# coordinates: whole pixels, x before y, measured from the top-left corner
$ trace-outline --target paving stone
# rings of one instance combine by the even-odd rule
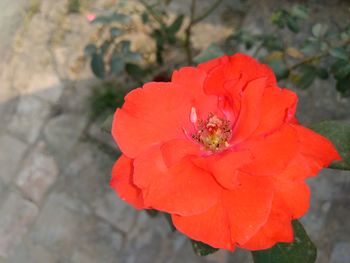
[[[38,208],[34,204],[29,201],[24,199],[16,193],[11,193],[5,202],[0,210],[0,255],[5,257],[19,244],[33,222],[36,217],[38,213]]]
[[[22,158],[27,148],[27,145],[18,139],[10,135],[2,134],[4,135],[0,135],[0,168],[1,166],[0,173],[0,177],[4,183],[8,183],[14,180],[18,166],[18,165]]]
[[[78,244],[75,249],[72,256],[72,261],[77,263],[86,261],[78,261],[79,258],[90,258],[90,262],[124,262],[119,260],[119,255],[121,251],[123,243],[123,236],[119,233],[115,231],[111,225],[98,219],[94,218],[87,218],[84,222],[81,227],[79,239],[76,240]]]
[[[103,198],[97,200],[93,205],[96,214],[101,217],[108,221],[109,223],[113,225],[118,229],[125,232],[129,232],[135,223],[135,217],[137,212],[135,209],[128,205],[119,198],[116,195],[111,189]]]
[[[47,103],[36,97],[32,95],[28,96],[22,96],[19,101],[16,111],[9,126],[9,130],[15,134],[16,134],[28,142],[33,143],[38,137],[42,128],[44,123],[48,116],[50,111],[50,107]]]
[[[110,158],[110,156],[101,152],[95,144],[89,144],[85,142],[80,142],[74,149],[68,162],[65,164],[63,173],[59,176],[54,188],[57,191],[69,193],[74,199],[77,199],[87,204],[94,204],[99,199],[103,197],[110,190],[109,183],[111,168],[113,164],[114,160]]]
[[[59,173],[59,170],[55,161],[53,157],[47,153],[44,141],[40,141],[35,148],[25,160],[21,170],[16,180],[16,184],[23,192],[27,197],[39,205],[48,190],[55,181]]]
[[[69,155],[73,147],[77,143],[82,132],[86,125],[86,117],[79,114],[62,114],[50,120],[47,124],[44,130],[44,134],[49,148],[56,154],[61,161],[67,161]]]
[[[27,94],[25,95],[33,94],[48,102],[52,103],[56,103],[60,97],[64,88],[64,86],[57,75],[53,72],[47,71],[49,72],[43,71],[44,72],[37,73],[32,75],[27,87],[22,94]]]
[[[77,239],[82,221],[86,215],[86,214],[78,210],[81,205],[77,200],[71,199],[65,195],[56,193],[52,193],[47,199],[35,224],[31,232],[29,237],[34,243],[42,245],[51,252],[63,255],[65,250],[67,255],[76,246]]]
[[[348,263],[350,260],[350,243],[346,242],[338,242],[340,243],[336,243],[332,251],[330,262],[331,263]]]
[[[52,253],[51,253],[44,247],[39,244],[36,244],[30,240],[24,240],[11,254],[8,259],[7,263],[46,263],[57,262],[58,260],[56,256]]]
[[[90,127],[88,131],[89,135],[101,143],[106,145],[110,147],[116,151],[120,151],[117,145],[114,141],[111,134],[107,132],[102,129],[102,123],[104,123],[100,121],[100,122],[93,123]]]

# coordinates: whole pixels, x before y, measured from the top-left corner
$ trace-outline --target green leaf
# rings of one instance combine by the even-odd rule
[[[97,52],[97,48],[95,44],[89,44],[85,47],[84,52],[85,56],[88,57],[92,56],[93,54]]]
[[[117,55],[113,55],[111,60],[110,63],[110,70],[111,74],[116,75],[116,76],[124,70],[125,64],[124,59]]]
[[[320,42],[312,41],[310,40],[312,39],[309,39],[303,43],[301,50],[303,53],[312,54],[318,51],[319,50],[321,45]]]
[[[198,55],[194,58],[194,62],[197,64],[199,64],[207,61],[221,56],[225,54],[224,53],[220,47],[217,44],[213,43],[211,44],[210,44],[208,48],[204,50]]]
[[[340,47],[335,47],[337,48],[332,48],[329,52],[331,56],[335,58],[344,60],[348,60],[349,56],[349,55],[344,48]]]
[[[139,66],[135,64],[129,63],[127,63],[125,68],[128,74],[135,79],[138,80],[142,79],[143,76],[144,78],[145,72],[140,66]]]
[[[112,125],[114,114],[110,114],[104,121],[102,124],[101,129],[105,132],[110,133],[112,128]]]
[[[350,170],[350,122],[334,121],[326,121],[311,125],[310,128],[320,134],[328,138],[333,143],[343,159],[341,161],[333,162],[330,166],[330,168],[341,169],[346,170]]]
[[[292,221],[294,232],[294,242],[289,244],[290,243],[279,243],[269,249],[265,250],[256,251],[252,251],[254,263],[311,263],[315,262],[316,258],[317,252],[316,248],[308,236],[303,227],[297,220]]]
[[[130,43],[131,45],[130,41],[126,40],[124,40],[120,42],[121,48],[122,53],[125,54],[129,53],[130,51]]]
[[[158,215],[159,211],[152,209],[146,209],[144,210],[147,214],[147,215],[151,217],[152,218],[154,218]]]
[[[124,55],[124,60],[127,62],[138,62],[142,60],[142,57],[140,53],[134,52],[128,52],[128,53]]]
[[[338,79],[336,83],[336,87],[337,91],[338,91],[345,97],[349,97],[350,95],[350,76],[349,74],[346,78],[342,79]]]
[[[163,64],[163,56],[164,44],[164,40],[163,35],[161,31],[157,29],[155,29],[152,34],[152,36],[156,41],[156,59],[158,64],[161,65]]]
[[[103,55],[107,53],[105,52],[107,52],[109,48],[112,43],[112,40],[111,42],[108,38],[108,40],[105,40],[100,47],[101,52]]]
[[[195,253],[199,256],[206,256],[215,252],[219,250],[216,248],[214,248],[206,244],[199,241],[191,240],[192,246]]]
[[[289,70],[286,65],[282,60],[276,59],[277,60],[272,60],[268,62],[268,64],[273,70],[276,76],[277,80],[279,80],[287,78],[289,74]]]
[[[184,17],[184,15],[179,15],[167,29],[167,33],[171,35],[175,35],[180,29],[182,25]]]
[[[296,18],[288,15],[286,18],[286,24],[287,26],[292,32],[297,33],[298,33],[300,29],[299,28],[299,24],[298,26],[297,20]]]
[[[286,21],[286,16],[289,14],[284,10],[278,10],[271,15],[270,19],[272,23],[276,25],[280,28],[284,28]]]
[[[337,60],[331,67],[332,73],[333,73],[335,78],[338,79],[343,79],[347,77],[350,73],[350,63],[344,60]]]
[[[300,19],[304,19],[308,18],[308,10],[307,6],[300,4],[298,4],[293,6],[290,12],[292,16],[296,17]]]
[[[114,13],[110,16],[110,20],[111,22],[128,23],[130,21],[130,17],[127,15],[120,13]]]
[[[163,214],[170,227],[171,231],[174,232],[176,231],[176,229],[172,221],[171,215],[167,213],[163,212]]]
[[[283,43],[282,39],[272,35],[268,35],[263,38],[263,45],[268,51],[283,50]]]
[[[329,28],[325,25],[319,23],[315,24],[312,28],[312,33],[316,38],[320,38],[324,36],[326,33],[328,29]]]
[[[97,16],[92,22],[91,20],[91,24],[107,24],[111,21],[110,20],[108,16],[100,15],[102,16]]]
[[[317,71],[317,76],[321,79],[328,79],[329,75],[327,69],[325,68],[318,68]]]
[[[116,27],[112,27],[111,29],[110,27],[110,33],[111,37],[116,37],[121,35],[123,31],[120,29]]]
[[[304,65],[300,67],[301,75],[301,76],[298,82],[296,83],[299,88],[301,89],[305,89],[309,87],[312,84],[318,73],[317,69],[315,66],[311,65]]]
[[[105,76],[105,68],[103,58],[101,54],[99,53],[95,53],[92,55],[91,64],[91,68],[94,74],[99,78],[103,79]]]
[[[147,24],[149,20],[149,16],[145,11],[143,14],[142,12],[141,19],[142,17],[142,22],[143,24]]]

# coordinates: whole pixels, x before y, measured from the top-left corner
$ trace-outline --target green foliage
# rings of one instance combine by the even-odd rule
[[[157,21],[159,25],[153,29],[153,31],[151,35],[154,40],[155,40],[156,44],[156,56],[157,62],[159,65],[163,64],[163,52],[165,49],[165,45],[172,45],[176,44],[177,40],[176,35],[177,33],[180,29],[182,25],[184,17],[183,15],[180,15],[175,18],[173,22],[168,25],[161,19],[157,20]]]
[[[282,29],[286,27],[290,30],[295,33],[298,33],[300,29],[300,21],[306,19],[308,16],[308,8],[304,5],[296,5],[289,11],[290,10],[281,9],[277,11],[271,16],[271,20],[273,24]]]
[[[309,34],[304,39],[300,39],[300,46],[292,46],[285,36],[286,32],[280,29],[288,28],[292,34],[300,32],[300,23],[304,20],[308,18],[308,8],[304,5],[297,4],[288,9],[280,9],[273,13],[271,17],[272,22],[277,28],[274,33],[265,33],[255,34],[243,28],[228,37],[226,41],[226,50],[232,51],[232,47],[239,47],[243,46],[247,50],[253,50],[253,56],[257,57],[265,63],[269,64],[274,71],[278,80],[285,80],[293,82],[299,89],[308,89],[314,82],[318,78],[322,80],[332,77],[336,80],[335,88],[342,96],[350,96],[350,25],[330,30],[329,26],[321,23],[316,23],[307,29]]]
[[[297,263],[301,262],[306,263],[311,263],[315,262],[317,253],[316,248],[308,236],[300,222],[294,219],[293,223],[294,237],[294,242],[289,244],[287,243],[279,243],[270,249],[257,251],[252,251],[254,263]]]
[[[166,220],[169,225],[171,231],[174,232],[176,231],[176,229],[172,221],[171,215],[167,213],[163,212],[162,214],[163,214]]]
[[[223,50],[217,45],[215,44],[211,44],[208,48],[204,50],[194,58],[194,62],[197,64],[199,64],[207,61],[221,56],[225,54]]]
[[[92,94],[89,99],[91,112],[91,117],[96,118],[100,116],[106,116],[110,115],[114,112],[117,107],[121,107],[124,102],[125,91],[119,89],[114,83],[110,82],[106,82],[94,87]],[[105,126],[106,129],[107,122]]]
[[[192,246],[195,253],[199,256],[206,256],[215,252],[219,250],[216,248],[214,248],[206,244],[199,241],[191,240]]]
[[[299,69],[301,73],[300,77],[296,83],[298,88],[302,89],[305,89],[309,87],[313,82],[317,76],[318,72],[316,67],[313,65],[305,64],[307,65],[302,65]]]
[[[102,79],[105,77],[105,68],[103,58],[101,53],[97,53],[97,52],[92,54],[91,63],[91,68],[94,74],[98,77]]]
[[[41,6],[40,0],[30,0],[29,3],[27,14],[29,18],[33,17],[36,14],[40,12],[40,4]]]
[[[342,157],[342,161],[333,162],[330,167],[337,169],[350,170],[350,122],[332,121],[325,121],[320,123],[311,125],[310,128],[321,134],[331,140]]]
[[[184,15],[181,14],[177,16],[170,23],[168,20],[167,6],[171,1],[159,1],[154,4],[150,4],[149,1],[141,0],[140,1],[143,5],[145,9],[141,16],[143,22],[149,24],[152,29],[151,36],[154,40],[156,45],[156,60],[159,65],[162,65],[164,60],[163,57],[163,53],[165,50],[167,45],[172,46],[177,43],[177,39],[176,35],[179,31],[183,25]]]
[[[78,13],[80,12],[81,4],[80,0],[68,0],[68,5],[67,9],[69,13]]]
[[[275,59],[268,61],[268,65],[272,68],[276,76],[277,80],[281,80],[287,78],[289,75],[289,70],[284,61],[281,59],[275,58],[277,59]]]
[[[140,80],[140,72],[144,73],[143,69],[138,65],[134,63],[140,63],[142,60],[141,54],[136,52],[132,51],[130,47],[131,45],[130,41],[120,38],[124,35],[127,25],[130,21],[130,17],[124,14],[116,12],[108,12],[108,13],[98,16],[91,23],[101,27],[101,36],[105,36],[105,37],[101,44],[90,43],[85,46],[84,52],[85,56],[91,59],[91,69],[95,76],[101,79],[117,78],[123,72],[129,73],[130,76],[136,80]]]

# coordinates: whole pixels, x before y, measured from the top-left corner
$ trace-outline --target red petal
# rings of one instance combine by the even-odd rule
[[[249,241],[239,247],[241,247],[250,250],[261,250],[270,248],[274,245],[279,242],[286,242],[288,243],[293,242],[293,229],[291,223],[291,218],[285,211],[282,204],[281,206],[278,201],[276,202],[274,201],[272,206],[271,213],[266,223]]]
[[[239,114],[238,119],[233,129],[233,133],[232,142],[236,144],[248,138],[256,129],[258,127],[260,115],[261,113],[260,108],[262,96],[266,85],[266,78],[262,78],[253,80],[248,83],[246,88],[244,91],[242,96],[241,107]]]
[[[221,64],[227,62],[229,60],[229,56],[225,55],[224,56],[214,59],[208,61],[200,64],[197,67],[202,70],[208,73],[215,68]]]
[[[234,249],[234,244],[231,238],[229,221],[228,220],[227,213],[224,209],[224,207],[220,202],[211,208],[207,211],[201,214],[192,216],[184,216],[172,215],[172,220],[175,226],[178,230],[191,238],[191,239],[203,242],[213,247],[227,249],[233,251]]]
[[[296,130],[300,147],[300,153],[306,156],[311,157],[320,162],[323,167],[327,167],[332,161],[337,160],[341,160],[341,158],[337,151],[333,145],[329,140],[322,136],[316,133],[311,130],[299,125],[295,124],[291,126]]]
[[[236,241],[239,244],[243,244],[247,242],[266,222],[270,213],[273,195],[273,187],[271,181],[266,177],[261,177],[251,176],[244,174],[240,174],[238,178],[241,185],[235,190],[224,192],[223,202],[229,218],[232,240]]]
[[[116,162],[113,167],[112,172],[112,177],[110,182],[110,186],[114,189],[121,199],[132,205],[138,209],[145,208],[143,201],[141,190],[135,186],[132,179],[133,175],[133,160],[126,157],[123,154]]]
[[[280,199],[285,205],[290,214],[294,218],[299,218],[305,214],[309,208],[310,200],[310,190],[307,184],[302,180],[293,181],[274,178],[273,182],[275,191],[275,198]]]
[[[167,142],[162,145],[160,149],[162,153],[165,164],[169,167],[173,165],[178,164],[183,158],[193,156],[197,156],[201,153],[199,144],[189,140],[184,140],[176,139]]]
[[[283,125],[281,129],[273,134],[259,140],[255,140],[249,141],[238,146],[238,149],[244,150],[242,149],[250,150],[255,158],[253,162],[249,164],[242,167],[241,170],[251,174],[258,175],[274,175],[283,171],[287,166],[292,159],[296,156],[298,149],[297,137],[294,129],[287,125]]]
[[[288,165],[286,169],[275,175],[278,179],[294,181],[295,180],[302,180],[315,175],[322,169],[322,165],[313,158],[311,157],[301,155],[303,154],[298,153]]]
[[[124,154],[130,157],[134,158],[142,151],[155,144],[175,138],[186,138],[182,128],[190,125],[189,118],[191,107],[188,97],[175,84],[157,82],[159,83],[149,83],[138,89],[131,91],[125,98],[125,102],[122,108],[117,110],[114,117],[112,129],[112,134]]]
[[[259,110],[261,111],[260,118],[258,128],[255,130],[254,135],[267,134],[279,128],[286,120],[286,116],[289,120],[294,116],[287,116],[287,113],[290,112],[294,115],[293,110],[297,102],[297,95],[293,92],[286,89],[282,89],[275,87],[277,88],[265,89],[264,92]]]
[[[245,164],[252,162],[252,154],[248,151],[234,152],[236,151],[226,151],[226,152],[205,157],[199,157],[193,160],[194,163],[200,167],[212,173],[217,181],[226,189],[235,189],[239,183],[237,176],[238,176],[238,168]]]
[[[142,189],[145,204],[155,209],[174,214],[185,215],[191,215],[201,213],[206,211],[217,203],[221,189],[213,177],[207,172],[195,166],[187,159],[182,160],[181,162],[168,168],[164,161],[161,150],[156,146],[141,154],[134,160],[134,183]]]
[[[203,90],[204,81],[207,76],[206,72],[203,71],[197,68],[189,67],[184,67],[179,70],[174,72],[172,76],[172,82],[179,85],[184,93],[186,93],[191,102],[191,106],[195,108],[198,115],[203,117],[203,118],[207,117],[208,112],[214,113],[217,111],[217,107],[218,103],[217,96],[209,95],[205,94]]]

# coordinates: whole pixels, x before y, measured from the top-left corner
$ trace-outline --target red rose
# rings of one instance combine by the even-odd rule
[[[293,242],[293,234],[291,220],[300,217],[308,210],[310,190],[304,181],[309,176],[316,175],[322,167],[328,166],[331,161],[341,159],[333,145],[325,138],[298,124],[294,115],[298,98],[294,92],[278,87],[273,72],[266,66],[245,55],[238,54],[230,57],[226,55],[195,67],[185,67],[173,73],[171,82],[151,82],[129,93],[122,108],[116,111],[113,123],[112,134],[123,154],[113,167],[111,185],[121,198],[138,209],[154,209],[170,213],[175,227],[181,232],[195,240],[201,241],[214,247],[233,250],[236,246],[251,250],[257,250],[269,248],[277,242]]]

